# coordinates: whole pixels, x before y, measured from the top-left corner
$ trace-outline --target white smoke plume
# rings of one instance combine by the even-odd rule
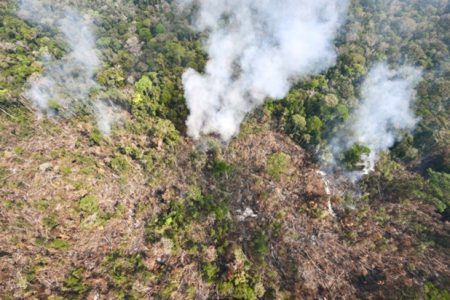
[[[78,11],[69,8],[59,7],[54,5],[50,2],[46,2],[33,0],[25,0],[21,2],[19,14],[22,18],[35,24],[42,25],[58,30],[69,48],[69,52],[60,60],[56,60],[48,55],[44,61],[45,69],[44,74],[33,82],[31,87],[27,95],[41,111],[49,111],[49,102],[55,101],[63,107],[68,107],[71,102],[76,101],[82,101],[88,98],[88,94],[90,89],[96,85],[93,79],[94,73],[100,62],[95,51],[95,39],[92,33],[90,21],[85,19]]]
[[[94,113],[96,117],[96,121],[98,129],[102,134],[107,136],[110,135],[112,128],[112,124],[120,123],[124,117],[124,111],[120,109],[120,108],[110,101],[105,100],[101,101],[95,101],[93,104]]]
[[[333,41],[338,29],[345,19],[348,4],[346,0],[229,0],[223,1],[209,0],[178,0],[183,6],[195,5],[198,10],[195,23],[196,30],[209,33],[205,45],[209,58],[204,75],[192,69],[187,70],[183,76],[185,95],[190,113],[187,122],[188,134],[197,139],[203,134],[218,133],[224,140],[228,140],[238,133],[240,124],[248,113],[264,102],[266,98],[281,99],[287,94],[293,81],[302,77],[319,73],[334,65],[336,57]]]
[[[404,66],[396,70],[390,69],[386,63],[379,63],[372,67],[362,86],[361,93],[361,102],[341,131],[337,135],[331,143],[333,152],[335,156],[341,155],[355,144],[363,145],[367,147],[372,151],[364,159],[364,169],[360,175],[373,170],[380,154],[393,146],[395,142],[400,140],[403,132],[409,132],[413,130],[418,121],[413,110],[413,104],[415,96],[415,88],[421,78],[421,71],[415,67],[409,66]]]
[[[51,115],[55,114],[55,107],[61,109],[65,115],[70,114],[74,104],[78,102],[88,103],[89,94],[92,89],[97,87],[93,77],[101,62],[96,52],[92,20],[82,14],[73,8],[67,7],[54,1],[38,0],[21,0],[18,14],[22,18],[30,22],[59,32],[68,47],[68,53],[58,60],[47,54],[44,58],[44,71],[42,75],[29,81],[30,87],[26,95],[40,111],[49,113]],[[104,104],[94,104],[93,112],[96,116],[97,122],[102,124],[101,129],[104,134],[109,133],[111,124],[104,121],[111,119],[105,115],[109,111],[99,109],[108,105]]]

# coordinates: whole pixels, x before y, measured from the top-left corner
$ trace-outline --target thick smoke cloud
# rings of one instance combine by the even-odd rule
[[[415,67],[409,66],[405,66],[395,70],[390,69],[386,63],[377,63],[370,71],[362,86],[361,95],[361,101],[359,106],[354,112],[342,130],[331,143],[333,152],[337,157],[357,143],[369,147],[372,152],[365,159],[365,170],[361,173],[366,173],[374,168],[376,162],[382,152],[387,150],[394,145],[395,142],[401,139],[402,133],[412,131],[418,121],[415,115],[412,107],[414,99],[414,89],[421,78],[421,71]]]
[[[67,45],[68,53],[58,60],[46,53],[43,58],[44,70],[42,75],[29,80],[30,87],[26,95],[40,111],[49,113],[50,115],[55,114],[55,105],[65,114],[70,114],[74,104],[78,102],[88,103],[90,91],[97,86],[93,77],[101,62],[96,52],[95,45],[95,37],[92,30],[93,26],[92,21],[73,8],[68,8],[53,1],[37,0],[21,0],[20,5],[19,16],[24,19],[34,24],[39,25],[46,29],[55,30],[61,34],[62,38]],[[103,108],[111,107],[101,103],[94,103],[93,111],[103,133],[109,133],[111,125],[108,121],[112,117],[104,115],[109,111]]]
[[[188,134],[197,139],[203,134],[218,133],[224,140],[228,140],[238,132],[240,124],[248,113],[263,103],[266,98],[281,99],[287,94],[293,80],[324,71],[335,63],[336,56],[333,40],[338,29],[344,20],[347,9],[347,0],[231,0],[222,1],[208,0],[178,0],[184,5],[196,4],[198,10],[195,24],[197,31],[208,31],[208,39],[205,45],[209,58],[204,75],[192,69],[187,70],[183,76],[185,95],[190,112],[187,122]]]

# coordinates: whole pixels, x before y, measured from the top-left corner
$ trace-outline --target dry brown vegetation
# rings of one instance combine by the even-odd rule
[[[336,66],[322,74],[297,82],[286,98],[275,102],[269,101],[242,125],[241,134],[225,146],[213,136],[194,143],[183,133],[188,112],[184,95],[182,74],[188,67],[203,71],[208,57],[202,49],[204,35],[197,35],[189,25],[191,16],[175,13],[176,0],[138,1],[71,0],[43,1],[69,5],[92,18],[95,24],[96,50],[103,62],[95,77],[99,87],[89,92],[89,99],[70,108],[70,119],[36,119],[36,112],[24,96],[30,80],[45,72],[44,52],[59,60],[68,50],[60,32],[25,21],[17,16],[18,0],[0,0],[0,299],[450,299],[449,173],[450,167],[449,108],[450,88],[448,54],[450,7],[447,0],[400,0],[382,1],[352,0],[347,23],[335,43],[338,55]],[[418,85],[415,113],[420,121],[416,129],[381,157],[376,170],[355,187],[344,178],[329,183],[335,193],[328,195],[314,155],[318,148],[323,149],[355,107],[363,78],[372,65],[381,59],[395,66],[401,62],[423,67],[424,80]],[[105,97],[124,110],[123,124],[114,129],[110,137],[101,137],[90,115],[94,102]]]
[[[226,298],[380,298],[398,298],[416,295],[427,280],[437,280],[445,284],[449,277],[448,222],[442,222],[430,206],[411,202],[370,202],[337,196],[328,199],[317,167],[303,150],[283,135],[270,130],[266,124],[246,123],[242,134],[225,147],[212,139],[196,145],[183,139],[171,143],[152,129],[149,134],[118,128],[110,138],[99,138],[90,122],[15,120],[3,115],[1,124],[0,253],[0,298],[86,298],[91,299],[130,298],[193,299]],[[336,216],[331,215],[327,205],[330,199]]]

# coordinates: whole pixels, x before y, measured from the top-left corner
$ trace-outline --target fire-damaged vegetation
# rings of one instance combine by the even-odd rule
[[[399,166],[383,165],[364,183],[367,194],[362,198],[348,194],[329,196],[315,165],[308,154],[288,138],[269,129],[265,120],[256,117],[247,122],[241,135],[225,147],[213,138],[198,146],[187,141],[157,142],[175,133],[164,130],[152,118],[146,123],[129,121],[127,127],[143,126],[147,130],[117,130],[112,137],[104,137],[98,144],[88,143],[95,131],[91,124],[81,120],[58,123],[29,121],[34,134],[27,138],[17,138],[22,126],[7,116],[3,116],[2,146],[1,229],[1,298],[120,298],[135,299],[156,297],[166,299],[230,298],[247,299],[301,298],[327,296],[338,297],[381,297],[385,298],[424,297],[427,293],[445,296],[448,279],[449,242],[448,225],[432,207],[411,194],[400,178],[415,176]]]
[[[348,22],[337,40],[338,58],[337,65],[321,75],[299,81],[284,100],[269,102],[245,120],[238,135],[227,144],[210,135],[196,142],[187,137],[185,124],[188,111],[184,101],[181,77],[185,67],[203,70],[206,58],[199,35],[187,25],[192,16],[180,15],[173,1],[62,1],[91,16],[95,25],[96,47],[103,64],[94,77],[98,86],[88,93],[94,98],[101,93],[123,112],[109,135],[101,134],[88,105],[79,102],[70,118],[39,114],[24,95],[31,77],[42,74],[44,53],[59,59],[66,53],[66,45],[55,30],[42,28],[18,18],[16,1],[0,1],[0,299],[450,299],[450,263],[449,86],[448,44],[449,6],[445,1],[397,0],[383,6],[380,1],[352,1]],[[355,184],[345,176],[346,170],[360,170],[361,156],[370,153],[364,144],[356,144],[342,156],[343,168],[332,178],[324,178],[318,154],[355,108],[362,79],[375,59],[407,60],[423,68],[424,79],[417,87],[417,100],[414,109],[420,120],[417,128],[380,157],[375,169]]]

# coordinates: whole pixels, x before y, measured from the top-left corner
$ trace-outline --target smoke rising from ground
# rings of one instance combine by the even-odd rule
[[[36,0],[22,0],[20,3],[19,16],[24,19],[34,24],[58,31],[67,45],[68,51],[61,59],[57,60],[49,54],[43,56],[44,70],[42,75],[29,80],[30,87],[26,95],[40,111],[54,115],[56,109],[64,114],[70,114],[71,110],[76,102],[88,102],[90,91],[97,86],[94,80],[95,71],[101,64],[95,48],[95,37],[92,30],[93,25],[91,20],[81,14],[75,9],[62,6],[52,1]],[[108,121],[111,117],[104,115],[109,113],[105,108],[109,106],[105,104],[94,103],[93,111],[103,133],[109,133],[111,125]]]
[[[390,69],[386,63],[377,63],[370,71],[362,86],[361,95],[361,101],[359,106],[354,112],[342,130],[331,143],[333,152],[335,156],[341,155],[355,144],[367,146],[371,151],[369,155],[365,158],[364,173],[373,169],[381,153],[393,146],[395,142],[401,139],[402,133],[412,131],[418,121],[414,113],[412,106],[414,99],[414,89],[421,78],[421,71],[411,66],[405,66],[395,70]]]
[[[218,133],[224,140],[228,140],[238,132],[240,124],[248,113],[263,103],[266,98],[281,99],[287,94],[293,80],[324,71],[335,63],[336,56],[333,40],[338,29],[344,20],[347,9],[347,1],[339,0],[230,0],[224,1],[202,0],[178,0],[183,5],[198,4],[195,26],[198,31],[207,31],[209,36],[205,45],[209,58],[204,75],[192,69],[186,71],[183,76],[185,95],[190,113],[187,122],[188,134],[197,139],[203,134]]]
[[[116,106],[113,102],[106,100],[96,101],[93,104],[93,111],[96,117],[97,126],[100,132],[104,135],[110,135],[112,128],[112,124],[119,123],[123,116],[123,112],[120,107]]]

